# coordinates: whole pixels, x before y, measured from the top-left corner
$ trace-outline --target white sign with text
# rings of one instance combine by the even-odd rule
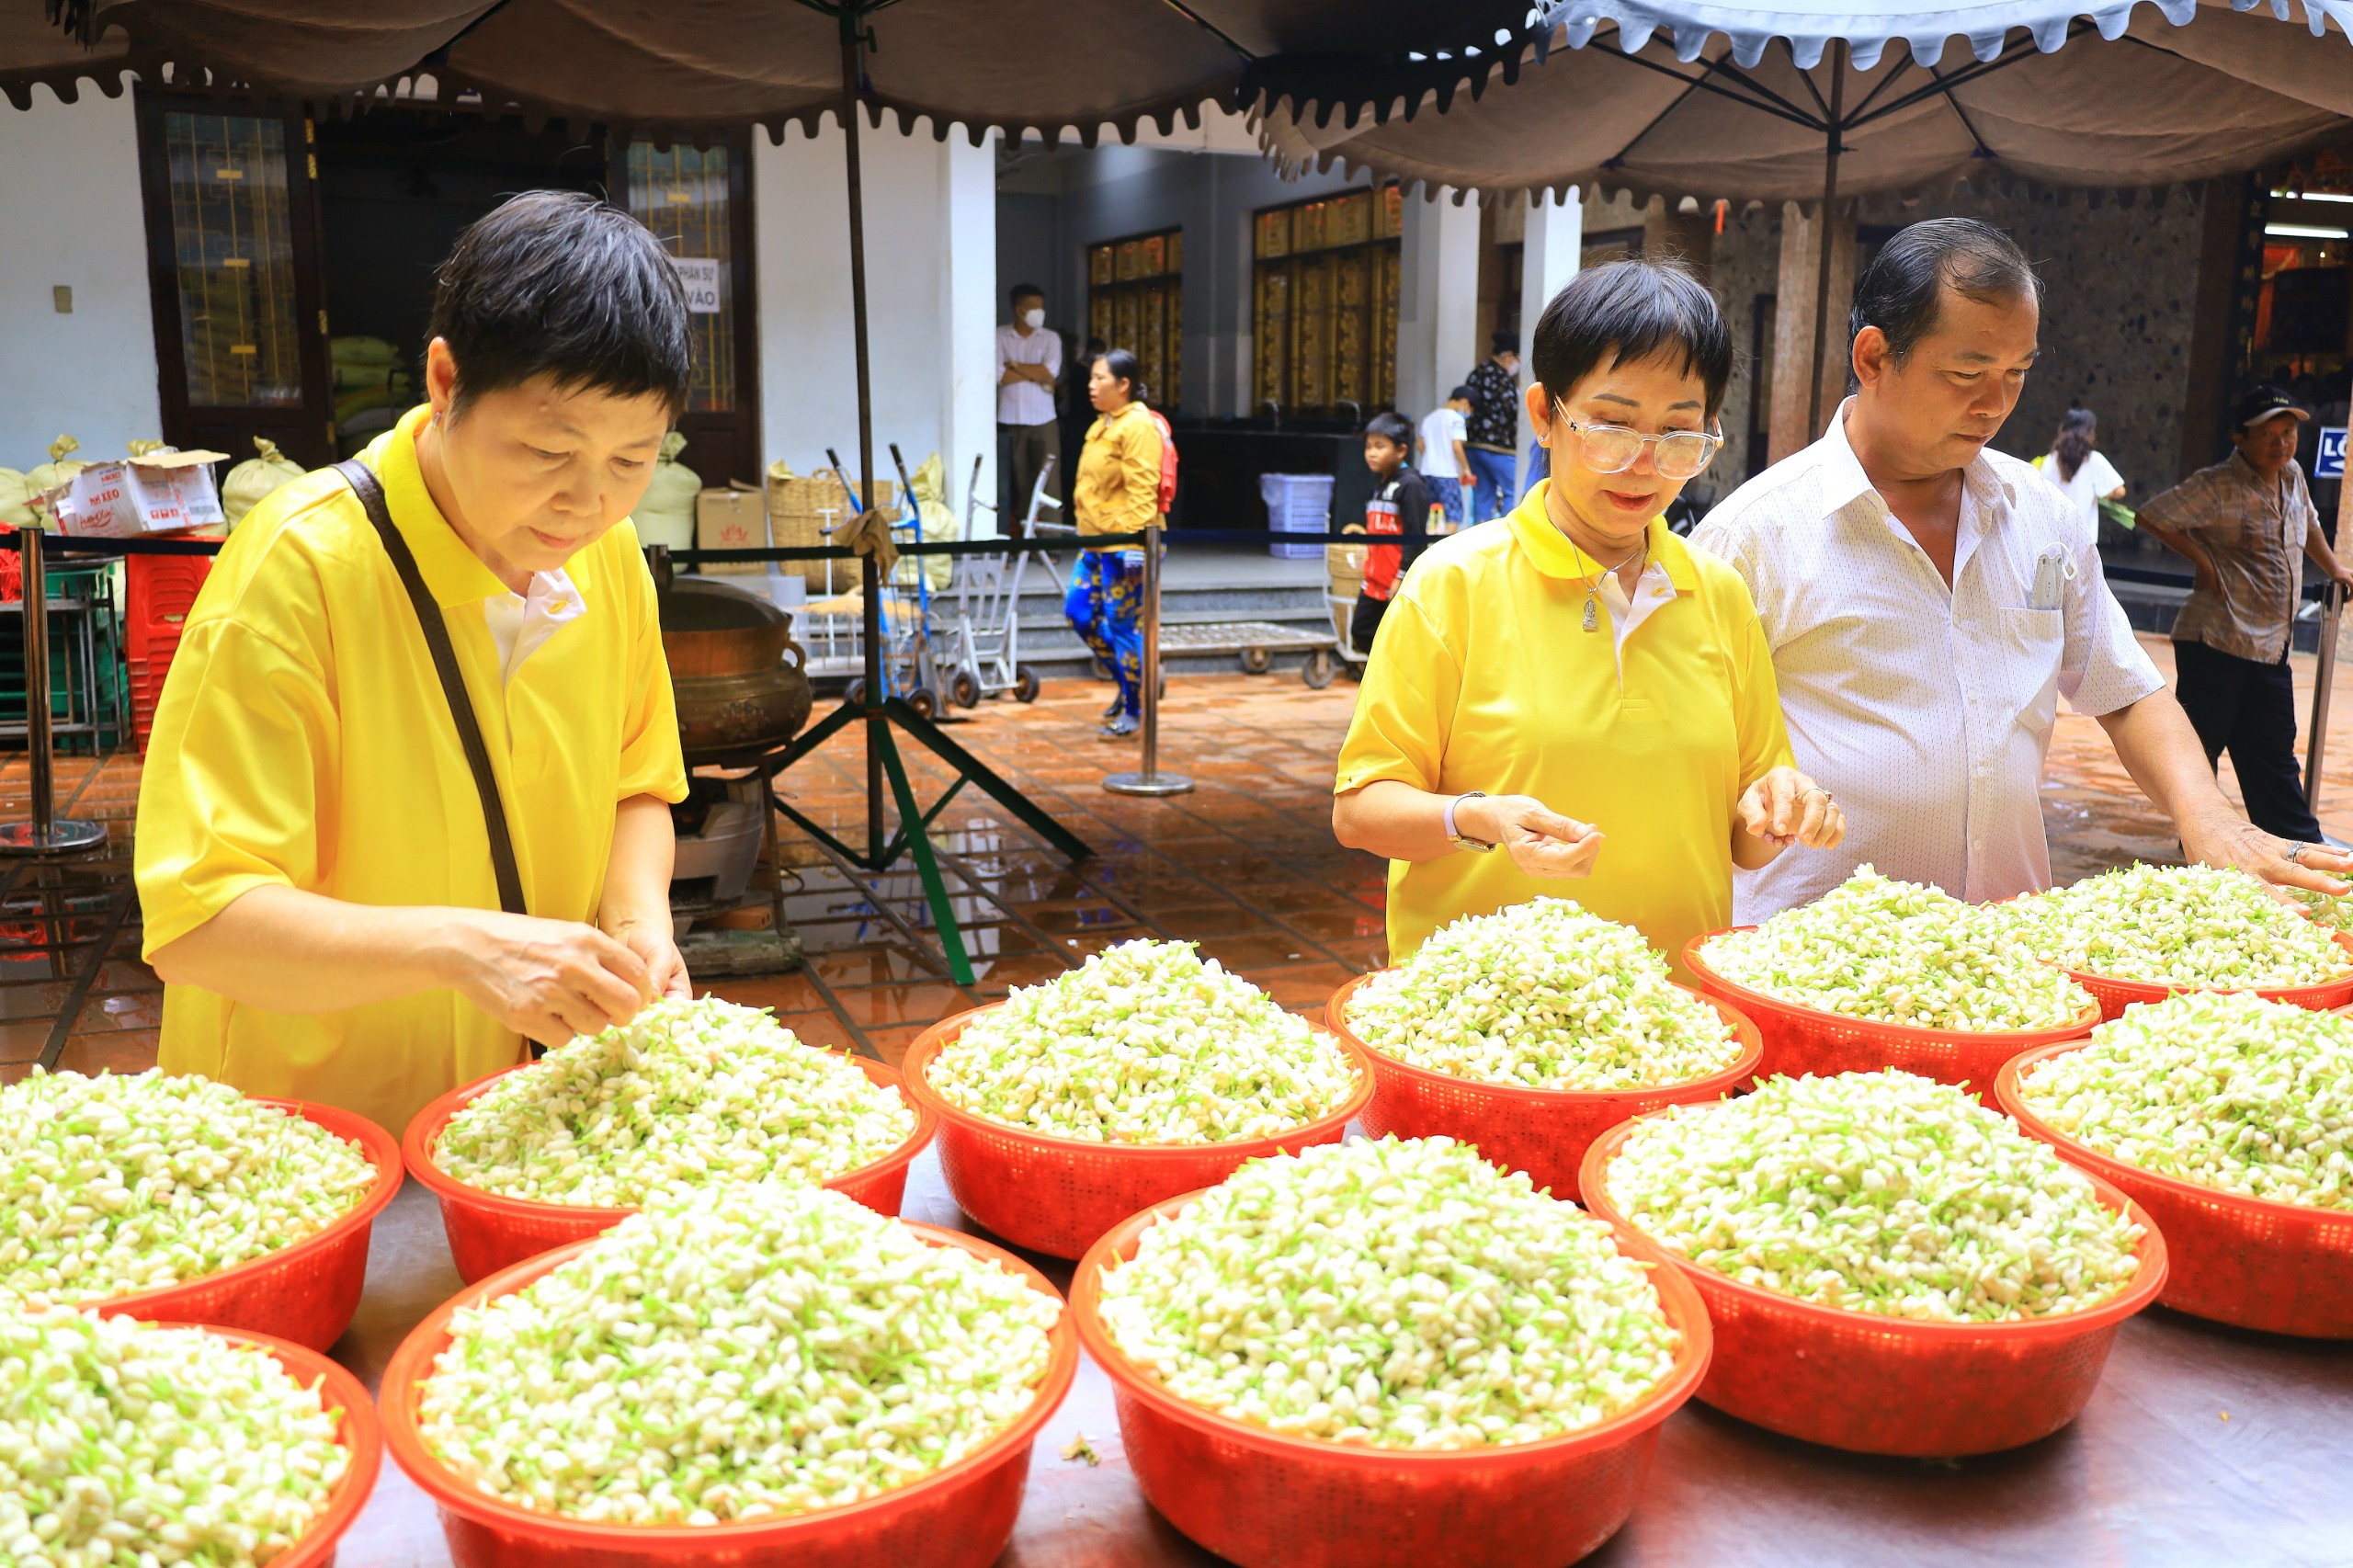
[[[674,257],[672,261],[686,289],[689,312],[695,313],[720,313],[722,307],[721,278],[721,261],[716,257]]]

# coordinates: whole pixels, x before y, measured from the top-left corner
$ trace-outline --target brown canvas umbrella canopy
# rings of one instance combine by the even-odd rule
[[[844,126],[862,509],[871,514],[873,446],[858,102],[875,125],[886,110],[942,138],[961,124],[977,144],[991,129],[1095,140],[1107,123],[1129,138],[1141,119],[1197,124],[1202,103],[1247,105],[1269,60],[1297,52],[1334,86],[1293,96],[1344,102],[1350,85],[1375,81],[1374,64],[1435,50],[1477,61],[1527,30],[1528,0],[45,0],[55,32],[38,37],[23,26],[31,0],[0,0],[0,86],[22,107],[33,79],[70,91],[81,74],[117,93],[126,66],[152,80],[200,78],[312,101],[373,102],[397,84],[431,76],[433,104],[604,124],[638,135],[685,139],[714,127],[762,123],[779,140],[788,121],[813,134],[828,113]],[[955,980],[974,979],[891,727],[904,729],[1074,859],[1089,849],[902,701],[882,697],[881,576],[870,546],[889,544],[882,537],[861,540],[866,677],[862,701],[839,708],[781,755],[780,770],[858,719],[867,740],[868,844],[860,852],[795,812],[795,821],[857,864],[880,872],[906,852],[915,859]],[[886,777],[902,821],[899,835],[886,842],[881,808]],[[69,33],[92,48],[77,60],[61,60]]]
[[[2185,0],[2086,6],[2078,0],[2001,0],[1961,8],[1947,3],[1745,5],[1569,0],[1548,9],[1552,30],[1521,60],[1428,60],[1394,72],[1370,116],[1324,101],[1320,75],[1291,81],[1294,67],[1279,61],[1260,74],[1266,145],[1292,166],[1339,165],[1486,195],[1575,187],[1650,197],[1835,202],[1841,195],[1924,191],[1964,179],[2018,178],[2061,187],[2143,189],[2244,171],[2297,153],[2346,131],[2353,112],[2353,3],[2302,0],[2303,17]],[[1812,426],[1817,426],[1830,255],[1825,245],[1817,282]]]

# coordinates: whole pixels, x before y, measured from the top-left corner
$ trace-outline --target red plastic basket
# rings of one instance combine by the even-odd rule
[[[1665,1252],[1704,1301],[1714,1329],[1717,1351],[1697,1397],[1730,1415],[1788,1437],[1870,1454],[1943,1458],[1998,1451],[2036,1440],[2071,1423],[2089,1401],[2120,1324],[2157,1299],[2167,1271],[2167,1244],[2150,1215],[2097,1176],[2089,1176],[2103,1204],[2144,1226],[2138,1275],[2123,1291],[2098,1306],[2065,1316],[2006,1323],[1925,1322],[1843,1310],[1798,1300],[1737,1280]],[[1581,1176],[1586,1207],[1597,1215],[1641,1233],[1608,1197],[1606,1171],[1638,1122],[1629,1122],[1606,1133],[1589,1148]]]
[[[790,1563],[794,1568],[894,1568],[913,1562],[930,1568],[987,1568],[1009,1542],[1024,1495],[1033,1440],[1065,1397],[1076,1372],[1078,1343],[1067,1309],[1053,1332],[1051,1358],[1029,1408],[968,1456],[918,1481],[875,1498],[792,1517],[696,1527],[592,1523],[526,1509],[485,1494],[426,1449],[417,1419],[421,1387],[449,1339],[454,1312],[520,1290],[592,1244],[584,1240],[528,1260],[465,1290],[427,1315],[396,1349],[386,1369],[379,1405],[392,1458],[436,1504],[455,1568],[743,1568],[754,1563]],[[1030,1265],[984,1241],[921,1223],[902,1221],[933,1244],[956,1247],[1006,1266],[1041,1294],[1061,1300],[1051,1284]]]
[[[2024,1105],[2018,1079],[2030,1066],[2086,1043],[2075,1042],[2029,1052],[2005,1066],[1995,1085],[2001,1107],[2031,1136],[2051,1145],[2069,1162],[2095,1173],[2126,1193],[2153,1217],[2165,1237],[2173,1264],[2160,1300],[2168,1307],[2234,1326],[2306,1337],[2353,1338],[2353,1213],[2238,1196],[2143,1169],[2090,1148],[2047,1124]]]
[[[1902,1069],[1949,1085],[1970,1087],[1989,1106],[1992,1082],[2003,1062],[2024,1051],[2052,1043],[2084,1038],[2102,1018],[2090,1007],[2067,1026],[2042,1030],[1979,1032],[1923,1028],[1845,1017],[1770,995],[1718,974],[1701,958],[1702,946],[1726,931],[1704,933],[1687,943],[1684,961],[1703,992],[1730,1003],[1751,1019],[1763,1036],[1765,1050],[1756,1078]]]
[[[1353,979],[1336,993],[1325,1008],[1328,1028],[1362,1050],[1372,1064],[1376,1088],[1360,1121],[1368,1135],[1415,1138],[1443,1135],[1468,1142],[1506,1169],[1528,1172],[1537,1187],[1574,1201],[1579,1170],[1586,1147],[1607,1129],[1643,1112],[1670,1105],[1714,1100],[1755,1076],[1764,1049],[1759,1030],[1745,1015],[1717,997],[1702,997],[1737,1029],[1744,1049],[1730,1067],[1699,1079],[1637,1090],[1597,1092],[1550,1090],[1491,1083],[1437,1072],[1393,1059],[1365,1043],[1344,1022],[1350,999],[1372,974]]]
[[[436,1165],[433,1154],[443,1129],[457,1112],[509,1074],[536,1070],[537,1063],[525,1063],[495,1073],[437,1098],[413,1118],[400,1143],[408,1171],[437,1197],[455,1267],[469,1285],[551,1248],[596,1237],[638,1210],[633,1208],[588,1207],[531,1201],[493,1193],[457,1181]],[[873,1084],[896,1090],[916,1118],[911,1137],[882,1158],[822,1184],[883,1215],[898,1217],[909,1165],[932,1138],[937,1125],[931,1112],[907,1090],[897,1073],[878,1062],[852,1058]]]
[[[358,1204],[321,1231],[277,1252],[179,1284],[83,1304],[85,1310],[150,1321],[193,1324],[274,1337],[313,1351],[324,1351],[339,1339],[356,1312],[365,1282],[372,1221],[396,1196],[403,1179],[400,1146],[389,1132],[354,1113],[321,1104],[257,1098],[257,1102],[290,1111],[361,1147],[377,1172],[375,1182]]]
[[[273,1356],[298,1382],[319,1386],[324,1406],[339,1415],[337,1438],[349,1456],[345,1473],[331,1491],[324,1507],[292,1547],[270,1561],[270,1568],[330,1568],[335,1560],[337,1540],[357,1519],[370,1496],[381,1468],[383,1442],[376,1408],[357,1376],[318,1352],[267,1335],[215,1326],[168,1324],[164,1326],[199,1326],[222,1338],[255,1345]]]
[[[1245,1568],[1554,1568],[1592,1552],[1620,1528],[1634,1506],[1663,1423],[1698,1387],[1711,1358],[1711,1330],[1699,1297],[1676,1270],[1657,1266],[1651,1274],[1667,1319],[1683,1335],[1683,1346],[1666,1377],[1632,1408],[1583,1431],[1523,1444],[1464,1450],[1399,1451],[1288,1436],[1212,1412],[1178,1398],[1113,1346],[1099,1319],[1099,1283],[1105,1268],[1133,1256],[1145,1225],[1199,1199],[1193,1192],[1165,1201],[1120,1223],[1095,1244],[1074,1277],[1070,1311],[1087,1352],[1111,1381],[1125,1455],[1145,1496],[1178,1530],[1206,1549]],[[1616,1233],[1620,1252],[1655,1266],[1661,1255],[1620,1225]]]
[[[1121,1220],[1166,1199],[1222,1181],[1248,1160],[1342,1141],[1347,1123],[1364,1110],[1374,1092],[1373,1066],[1361,1048],[1344,1039],[1337,1041],[1357,1067],[1358,1085],[1332,1114],[1274,1137],[1203,1145],[1105,1144],[1051,1136],[986,1119],[947,1100],[927,1084],[926,1070],[942,1048],[998,1003],[950,1017],[924,1032],[909,1048],[903,1064],[906,1091],[938,1118],[939,1156],[946,1183],[961,1209],[981,1225],[1017,1246],[1055,1257],[1075,1259]]]
[[[2190,987],[2127,980],[2069,970],[2068,974],[2096,996],[2101,1007],[2101,1021],[2114,1020],[2134,1004],[2161,1002],[2173,995],[2201,990],[2228,991],[2234,988]],[[2247,988],[2261,999],[2317,1011],[2334,1010],[2353,1002],[2353,973],[2340,979],[2301,986]]]

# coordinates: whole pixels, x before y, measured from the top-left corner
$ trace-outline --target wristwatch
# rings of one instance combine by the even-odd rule
[[[1458,831],[1456,821],[1456,809],[1462,801],[1485,797],[1485,792],[1473,790],[1461,794],[1448,802],[1443,812],[1443,826],[1449,842],[1458,848],[1482,853],[1491,852],[1496,847],[1495,844],[1466,836]]]

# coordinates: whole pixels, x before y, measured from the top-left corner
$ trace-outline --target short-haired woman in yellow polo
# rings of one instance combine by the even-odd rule
[[[1535,331],[1527,408],[1552,467],[1509,515],[1433,545],[1406,577],[1377,639],[1336,772],[1335,829],[1342,843],[1389,858],[1389,959],[1402,962],[1440,925],[1553,892],[1639,929],[1678,967],[1688,937],[1731,922],[1733,869],[1761,866],[1790,845],[1834,847],[1844,823],[1829,794],[1793,768],[1768,645],[1742,578],[1670,532],[1662,515],[1722,443],[1711,432],[1731,369],[1731,338],[1707,290],[1681,270],[1632,260],[1581,273],[1549,303]]]
[[[255,1093],[340,1105],[396,1131],[439,1093],[523,1059],[526,1038],[551,1043],[631,1017],[650,998],[689,993],[668,914],[673,803],[687,789],[653,583],[628,521],[688,389],[691,345],[684,291],[658,241],[627,215],[581,195],[539,191],[516,198],[468,229],[440,273],[424,370],[428,399],[351,463],[290,482],[240,522],[197,601],[165,685],[143,776],[135,854],[147,955],[166,985],[159,1061]]]

